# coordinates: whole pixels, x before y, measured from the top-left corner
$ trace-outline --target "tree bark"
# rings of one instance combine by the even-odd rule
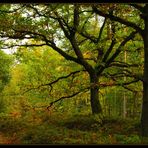
[[[101,105],[99,99],[99,91],[98,80],[98,76],[95,74],[91,75],[90,76],[90,81],[91,85],[90,92],[90,98],[91,106],[92,114],[98,114],[102,113],[102,110]]]
[[[143,84],[143,101],[142,108],[141,123],[141,133],[143,137],[148,137],[148,4],[146,4],[145,9],[144,15],[145,27],[143,35],[144,45],[144,72],[143,81],[144,79]]]

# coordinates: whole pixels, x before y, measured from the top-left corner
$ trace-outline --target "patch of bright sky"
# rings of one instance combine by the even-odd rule
[[[18,47],[19,46],[15,46],[11,48],[5,48],[0,50],[2,50],[6,53],[8,54],[12,54],[16,52]],[[5,39],[5,44],[10,44],[10,42],[14,44],[16,43],[16,40],[11,39],[7,39],[6,41]],[[24,39],[18,42],[19,45],[24,44],[29,41],[27,40],[29,39]]]
[[[100,25],[101,28],[105,19],[104,17],[98,16],[98,20]]]

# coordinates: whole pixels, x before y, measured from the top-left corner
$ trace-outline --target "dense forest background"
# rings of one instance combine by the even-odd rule
[[[0,4],[0,48],[1,46],[0,55],[0,143],[4,144],[148,144],[148,104],[148,69],[148,41],[148,13],[147,4]]]

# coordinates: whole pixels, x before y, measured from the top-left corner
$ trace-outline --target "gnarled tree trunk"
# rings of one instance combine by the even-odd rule
[[[99,99],[99,89],[98,80],[98,76],[95,74],[91,75],[90,76],[90,81],[91,85],[90,94],[90,100],[91,104],[92,114],[98,114],[102,113],[102,110],[101,105]]]

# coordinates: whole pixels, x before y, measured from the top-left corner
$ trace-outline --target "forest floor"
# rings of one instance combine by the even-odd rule
[[[7,144],[8,142],[8,138],[3,135],[5,134],[1,133],[0,134],[0,144]]]
[[[142,143],[140,137],[140,127],[138,121],[129,119],[105,118],[100,125],[100,121],[90,115],[68,115],[57,113],[50,115],[45,114],[41,113],[36,113],[36,115],[28,115],[21,117],[16,118],[0,117],[0,144],[23,144],[21,145],[30,144],[58,144],[62,145],[69,144],[107,144],[148,144],[148,143]]]

